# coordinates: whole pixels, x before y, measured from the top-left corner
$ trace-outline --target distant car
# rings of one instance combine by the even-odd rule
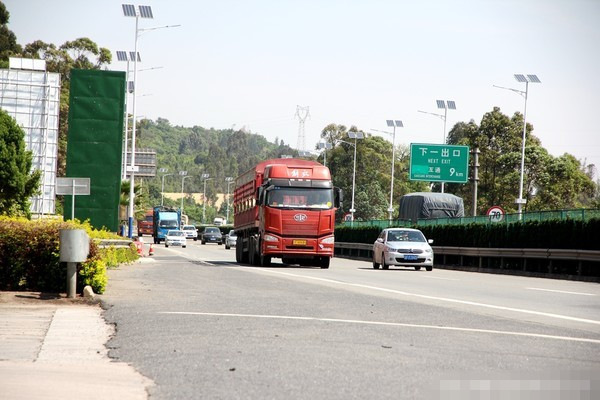
[[[207,243],[217,243],[220,245],[224,244],[223,243],[223,239],[222,234],[219,228],[215,227],[205,227],[201,235],[201,242],[203,245]]]
[[[195,240],[193,241],[197,241],[198,234],[197,229],[194,225],[184,225],[182,229],[185,234],[186,238],[189,238]]]
[[[225,249],[229,249],[236,246],[237,236],[234,230],[230,230],[228,234],[226,234],[225,239]]]
[[[373,268],[378,270],[380,266],[384,269],[389,269],[389,265],[413,267],[419,271],[423,266],[430,272],[433,268],[434,253],[430,245],[434,241],[431,239],[427,240],[420,230],[407,228],[387,228],[382,231],[373,246]]]
[[[181,230],[169,230],[166,235],[165,242],[165,247],[169,247],[169,245],[176,246],[182,246],[184,249],[186,246],[186,238],[185,233]]]

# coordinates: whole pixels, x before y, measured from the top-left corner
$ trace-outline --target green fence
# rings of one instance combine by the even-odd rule
[[[340,226],[367,227],[372,226],[381,228],[394,227],[424,226],[447,225],[463,225],[475,223],[478,224],[508,224],[518,222],[543,221],[556,220],[579,220],[586,221],[600,218],[600,209],[571,209],[567,210],[555,210],[528,212],[522,214],[521,219],[518,213],[504,215],[501,221],[494,221],[488,216],[463,217],[459,218],[449,218],[427,219],[418,220],[416,224],[408,220],[380,220],[358,221],[351,222],[347,221],[337,225]]]

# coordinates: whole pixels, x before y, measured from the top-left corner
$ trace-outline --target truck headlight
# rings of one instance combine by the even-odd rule
[[[335,241],[334,236],[329,236],[331,237],[327,237],[323,239],[322,239],[321,243],[324,244],[334,244]]]
[[[279,240],[278,238],[272,235],[268,234],[266,234],[265,236],[264,234],[263,240],[267,242],[278,242]]]

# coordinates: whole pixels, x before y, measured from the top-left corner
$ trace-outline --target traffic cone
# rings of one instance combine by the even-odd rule
[[[153,244],[151,243],[150,242],[149,256],[153,256],[154,254],[153,248]]]

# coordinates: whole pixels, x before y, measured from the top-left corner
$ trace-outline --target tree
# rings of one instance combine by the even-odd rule
[[[5,111],[0,110],[0,214],[11,215],[21,215],[30,216],[29,205],[29,198],[37,192],[41,174],[39,170],[31,172],[32,160],[32,153],[26,150],[24,131],[17,125],[15,120]]]
[[[9,57],[21,53],[21,46],[17,42],[16,36],[7,26],[10,18],[10,14],[7,10],[4,4],[0,1],[0,68],[7,68]]]

